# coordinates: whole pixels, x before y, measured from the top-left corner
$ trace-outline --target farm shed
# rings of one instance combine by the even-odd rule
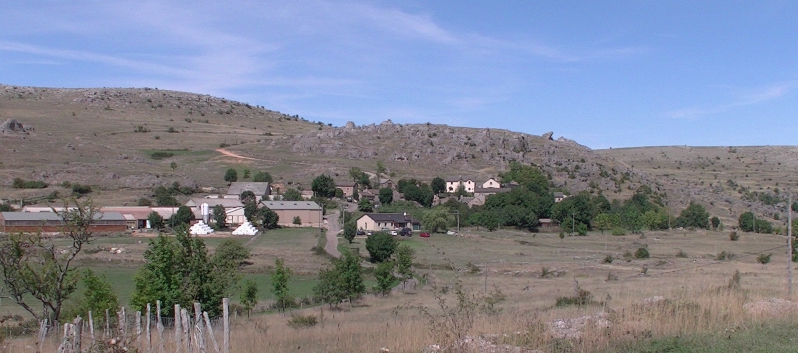
[[[323,222],[322,217],[322,208],[317,203],[310,201],[262,201],[260,205],[267,207],[279,215],[278,225],[292,227],[292,226],[309,227],[321,227]],[[294,217],[299,217],[301,221],[300,225],[293,224]]]
[[[59,232],[63,231],[64,223],[59,214],[54,212],[0,212],[0,232],[8,233],[21,232]],[[120,212],[97,212],[94,216],[94,220],[89,229],[92,232],[121,232],[127,230],[127,223],[125,218]]]

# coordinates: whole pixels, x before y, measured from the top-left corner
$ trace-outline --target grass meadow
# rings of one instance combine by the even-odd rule
[[[728,232],[695,231],[648,232],[642,235],[615,236],[592,232],[588,236],[559,238],[557,234],[529,233],[512,230],[486,231],[464,228],[465,237],[435,234],[430,238],[401,238],[400,243],[415,249],[414,272],[424,285],[382,297],[369,295],[353,303],[307,307],[284,313],[262,312],[249,318],[239,317],[234,321],[232,352],[379,352],[383,347],[392,352],[422,352],[426,347],[468,336],[480,336],[493,343],[522,347],[528,351],[557,352],[791,352],[795,320],[794,304],[780,310],[752,312],[744,307],[761,300],[787,297],[787,256],[784,236],[742,233],[738,241],[731,241]],[[290,285],[293,296],[309,295],[315,282],[315,273],[329,263],[328,257],[314,254],[311,248],[317,244],[317,229],[280,229],[242,240],[252,251],[252,264],[242,268],[243,276],[258,281],[260,305],[268,304],[271,296],[268,272],[276,257],[283,257],[295,274]],[[141,265],[148,238],[98,238],[91,247],[123,247],[122,255],[104,251],[81,255],[80,264],[108,276],[124,304],[129,300],[134,272]],[[472,315],[455,327],[443,319],[460,320],[464,314],[452,290],[459,282],[475,307]],[[588,324],[574,330],[576,336],[564,337],[552,329],[556,319],[586,318]],[[576,296],[576,287],[591,294],[585,305],[556,306],[558,298]],[[315,315],[319,324],[305,328],[291,328],[287,323],[292,315]],[[339,249],[366,255],[365,238],[357,238],[351,245],[341,238]],[[8,352],[26,351],[32,339],[23,337],[6,341]],[[493,310],[482,310],[488,297],[498,289],[505,299],[496,303]],[[2,315],[20,310],[5,300],[0,307]],[[651,256],[642,260],[630,256],[640,248],[647,248]],[[772,254],[772,263],[757,263],[758,254]],[[212,250],[223,238],[207,238],[207,244]],[[728,255],[724,261],[717,258],[722,251]]]

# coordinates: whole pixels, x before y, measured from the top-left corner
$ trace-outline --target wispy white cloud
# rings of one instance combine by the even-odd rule
[[[732,101],[726,103],[708,107],[692,107],[675,110],[665,113],[666,116],[677,119],[692,119],[724,113],[732,110],[736,108],[759,104],[779,99],[787,95],[793,90],[798,87],[798,81],[787,81],[747,90],[746,92],[738,93]]]

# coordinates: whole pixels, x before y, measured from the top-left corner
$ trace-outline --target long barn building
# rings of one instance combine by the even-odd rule
[[[60,232],[64,231],[64,221],[58,213],[52,212],[0,212],[0,232],[5,233],[10,233],[25,232],[29,233],[46,232]],[[89,230],[92,232],[123,232],[128,228],[125,217],[120,212],[96,212]]]

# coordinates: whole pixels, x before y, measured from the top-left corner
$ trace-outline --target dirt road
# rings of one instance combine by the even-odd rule
[[[339,210],[334,210],[336,211],[332,211],[325,216],[328,221],[326,225],[327,226],[325,251],[335,258],[339,258],[341,255],[337,249],[338,243],[338,233],[341,229],[339,222]]]

